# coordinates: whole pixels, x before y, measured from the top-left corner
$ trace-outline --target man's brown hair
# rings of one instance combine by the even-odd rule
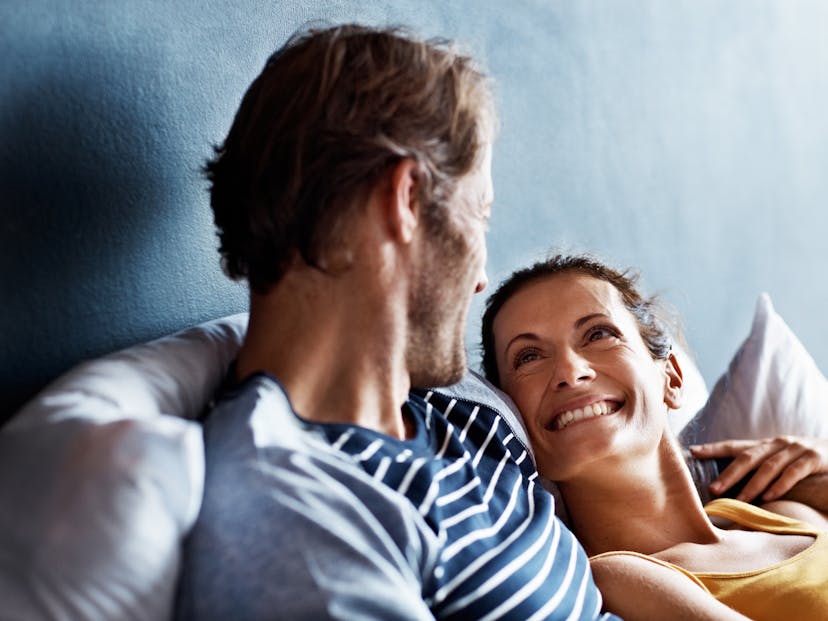
[[[440,211],[454,193],[457,181],[472,170],[494,128],[493,102],[487,79],[474,62],[445,41],[419,41],[398,29],[374,29],[354,24],[296,34],[272,56],[244,96],[228,136],[205,169],[211,184],[211,201],[225,269],[232,278],[247,278],[253,291],[264,293],[280,279],[292,261],[300,257],[306,264],[324,269],[323,251],[344,215],[381,176],[403,158],[411,158],[418,163],[419,197],[426,226],[435,227],[443,220]]]

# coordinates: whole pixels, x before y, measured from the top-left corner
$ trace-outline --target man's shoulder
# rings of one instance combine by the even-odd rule
[[[320,441],[318,434],[313,433],[297,416],[286,392],[276,379],[259,372],[235,385],[225,388],[218,396],[204,422],[205,442],[209,453],[211,448],[217,447],[226,448],[229,444],[236,443],[238,449],[256,449],[270,447],[281,447],[302,450],[310,442],[315,443]]]
[[[331,505],[337,502],[337,492],[346,492],[350,496],[358,495],[373,500],[378,495],[386,499],[390,490],[366,474],[351,455],[332,446],[321,427],[296,415],[286,392],[276,380],[264,374],[252,376],[236,387],[222,395],[205,421],[205,442],[207,462],[207,483],[214,486],[225,477],[233,478],[228,483],[242,493],[251,494],[261,485],[271,488],[283,487],[293,494],[308,482],[322,480],[331,491]],[[249,487],[240,486],[242,480],[253,485]]]
[[[442,397],[448,403],[455,402],[450,406],[470,409],[479,406],[499,417],[505,422],[514,435],[527,449],[531,457],[532,453],[527,433],[521,417],[514,403],[511,398],[474,371],[469,370],[459,382],[449,386],[426,389],[412,389],[412,394],[417,398],[428,399],[430,394],[435,394]]]
[[[204,499],[200,516],[188,540],[179,606],[185,617],[214,618],[265,618],[276,609],[287,617],[318,613],[318,618],[327,618],[326,609],[354,600],[354,588],[362,588],[365,598],[380,601],[388,598],[378,587],[394,586],[407,606],[423,607],[418,595],[437,558],[438,540],[409,503],[400,502],[400,496],[367,475],[349,456],[331,447],[320,433],[297,417],[284,390],[274,379],[256,375],[221,396],[205,421],[205,442],[207,463]]]

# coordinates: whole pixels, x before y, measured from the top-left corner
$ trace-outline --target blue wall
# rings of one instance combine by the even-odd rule
[[[714,381],[747,331],[756,294],[765,289],[824,369],[828,367],[828,329],[821,316],[828,303],[825,209],[820,208],[828,192],[828,4],[795,0],[645,1],[526,0],[516,3],[473,0],[213,2],[7,0],[0,3],[0,321],[0,418],[45,382],[79,360],[164,334],[199,321],[245,308],[246,291],[221,275],[200,166],[227,130],[242,93],[273,49],[297,28],[313,19],[411,25],[418,33],[461,39],[485,62],[497,82],[502,124],[494,162],[496,204],[490,237],[490,275],[493,282],[553,247],[596,250],[616,263],[641,267],[647,289],[663,291],[681,312],[705,377]],[[469,337],[476,342],[481,299],[473,306]]]

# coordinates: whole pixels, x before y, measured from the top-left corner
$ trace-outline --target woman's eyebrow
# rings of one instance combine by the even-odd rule
[[[541,339],[537,334],[529,332],[524,332],[526,333],[521,333],[512,338],[507,344],[503,352],[508,352],[511,346],[517,341],[523,339],[537,341]]]
[[[599,318],[603,318],[608,319],[610,318],[607,314],[603,313],[593,313],[583,317],[579,319],[575,322],[575,329],[581,328],[585,324],[594,319]]]
[[[504,352],[508,352],[511,347],[517,340],[522,340],[538,341],[542,339],[535,333],[531,332],[523,332],[511,338],[504,348]],[[580,328],[585,324],[594,319],[599,318],[609,319],[610,317],[605,313],[593,313],[580,318],[575,322],[574,326],[576,329]]]

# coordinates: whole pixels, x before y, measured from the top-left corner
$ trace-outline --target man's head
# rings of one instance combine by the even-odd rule
[[[326,271],[326,248],[335,244],[342,224],[382,176],[406,157],[417,163],[417,190],[424,226],[438,240],[443,239],[459,183],[479,166],[493,134],[494,116],[492,99],[485,76],[470,58],[460,54],[445,42],[420,42],[399,31],[348,25],[298,34],[273,55],[245,95],[228,136],[207,167],[212,203],[225,269],[233,278],[247,278],[254,293],[266,293],[296,260]]]

